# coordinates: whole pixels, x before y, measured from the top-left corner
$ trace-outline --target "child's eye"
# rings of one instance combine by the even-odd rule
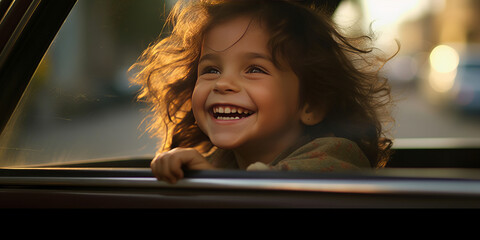
[[[247,73],[261,73],[265,74],[268,72],[266,71],[260,67],[258,66],[251,66],[247,69]]]
[[[204,68],[201,72],[201,74],[220,74],[220,71],[217,69],[213,67],[208,67]]]

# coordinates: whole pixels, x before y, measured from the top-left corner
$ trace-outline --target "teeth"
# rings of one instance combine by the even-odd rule
[[[228,114],[232,113],[245,114],[251,114],[252,112],[248,110],[237,107],[233,107],[227,106],[228,107],[217,106],[219,107],[214,107],[213,110],[214,113],[218,113],[222,114],[223,113]]]
[[[217,119],[222,120],[236,120],[241,118],[239,117],[217,117]]]
[[[253,112],[239,107],[229,106],[216,106],[213,108],[213,112],[215,115],[216,113],[215,118],[221,120],[235,120],[240,119],[244,117],[248,117],[249,115],[253,113]],[[226,114],[235,114],[234,116],[228,115]],[[226,115],[221,115],[221,114],[225,114]],[[238,115],[242,115],[243,116],[238,116]]]

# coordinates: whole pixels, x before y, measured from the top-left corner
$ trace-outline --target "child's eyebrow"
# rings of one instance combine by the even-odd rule
[[[273,62],[272,58],[268,55],[260,53],[254,52],[248,52],[242,55],[246,59],[252,60],[253,59],[262,59],[266,60],[270,62]],[[216,54],[212,53],[208,53],[210,54],[206,54],[200,57],[199,62],[200,63],[203,61],[211,60],[214,61],[221,59],[219,58],[221,57]]]
[[[273,62],[272,58],[268,55],[260,53],[252,52],[248,52],[250,53],[246,53],[245,56],[248,59],[263,59],[268,61]]]
[[[203,61],[211,60],[214,61],[219,59],[220,57],[218,55],[211,53],[210,54],[206,54],[200,57],[199,62],[200,64]]]

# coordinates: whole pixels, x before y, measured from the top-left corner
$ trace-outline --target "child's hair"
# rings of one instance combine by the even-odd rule
[[[268,46],[275,64],[279,67],[280,59],[285,59],[300,80],[300,102],[326,109],[327,113],[325,119],[317,125],[306,128],[306,134],[316,138],[330,134],[349,139],[357,143],[374,167],[383,167],[389,158],[392,141],[385,136],[381,118],[389,117],[390,89],[385,78],[379,77],[379,71],[386,61],[372,55],[373,48],[363,49],[359,44],[370,42],[371,38],[364,36],[351,39],[341,35],[336,29],[328,14],[318,8],[303,4],[299,1],[238,0],[222,1],[182,1],[176,4],[167,20],[173,27],[169,35],[148,47],[131,70],[137,70],[132,81],[142,87],[138,98],[151,104],[153,114],[149,130],[164,140],[163,150],[178,147],[193,147],[204,153],[208,152],[213,147],[209,139],[197,126],[191,107],[191,99],[197,76],[197,66],[205,33],[214,26],[239,16],[248,16],[262,25],[271,36]]]

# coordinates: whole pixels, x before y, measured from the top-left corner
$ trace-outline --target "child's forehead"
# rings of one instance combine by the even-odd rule
[[[209,48],[215,51],[223,51],[229,48],[234,45],[242,39],[245,35],[248,30],[252,27],[253,23],[253,18],[248,16],[239,16],[220,23],[214,24],[205,34],[203,46]]]

